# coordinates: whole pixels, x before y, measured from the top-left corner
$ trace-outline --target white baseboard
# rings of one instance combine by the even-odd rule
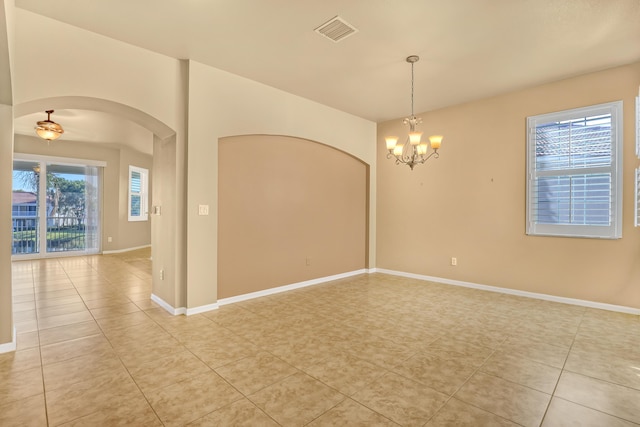
[[[178,308],[175,308],[156,295],[155,294],[151,294],[151,300],[155,302],[168,312],[173,315],[177,315],[186,314],[186,308],[182,307]]]
[[[640,309],[629,307],[578,299],[563,297],[531,292],[498,287],[467,282],[443,278],[383,269],[376,268],[369,271],[433,282],[493,292],[525,297],[586,307],[611,311],[635,315],[640,315]]]
[[[188,316],[202,313],[215,310],[219,308],[219,303],[212,303],[214,304],[210,304],[196,307],[192,308],[187,308],[185,314]]]
[[[120,253],[127,252],[135,250],[147,248],[152,246],[150,244],[146,245],[128,248],[116,250],[104,251],[101,253],[104,255]]]
[[[361,274],[368,274],[379,273],[457,286],[536,299],[568,304],[629,314],[640,315],[640,309],[635,308],[564,297],[492,286],[444,278],[377,268],[359,270],[310,280],[226,298],[220,299],[215,303],[192,308],[175,308],[157,296],[152,294],[151,299],[173,315],[193,315],[217,309],[222,306],[261,297],[350,277]],[[2,348],[0,345],[0,354]]]
[[[175,308],[154,294],[151,295],[151,299],[158,304],[165,310],[174,315],[179,315],[184,314],[188,316],[202,313],[218,309],[220,306],[265,296],[314,285],[349,277],[370,272],[371,270],[364,269],[310,280],[255,292],[227,298],[221,299],[215,303],[191,308],[179,307],[181,308]]]
[[[247,300],[275,294],[301,288],[332,281],[367,273],[370,271],[366,269],[363,269],[354,271],[310,280],[263,290],[227,298],[219,299],[217,304],[221,306]]]
[[[17,348],[17,334],[15,326],[14,325],[12,337],[12,341],[7,343],[1,344],[0,345],[0,354],[5,353],[12,352],[16,350]]]
[[[155,302],[168,312],[173,315],[193,315],[217,309],[218,307],[218,303],[211,304],[197,307],[193,308],[187,308],[183,307],[175,308],[162,299],[156,295],[152,294],[150,299]]]

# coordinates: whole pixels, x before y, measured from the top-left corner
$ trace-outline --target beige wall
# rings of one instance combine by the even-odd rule
[[[0,223],[6,226],[0,227],[0,348],[7,350],[15,348],[13,340],[12,282],[11,263],[11,253],[12,231],[7,225],[11,222],[11,187],[8,183],[12,182],[13,132],[13,56],[13,0],[5,0],[0,3]]]
[[[153,294],[175,307],[176,302],[181,300],[180,290],[176,285],[176,266],[175,253],[177,234],[177,211],[180,204],[177,198],[176,176],[176,158],[175,154],[176,146],[175,138],[169,141],[163,141],[157,138],[154,142],[154,157],[153,168],[154,184],[151,190],[152,198],[150,209],[152,252],[152,271],[154,287]],[[153,214],[153,206],[159,207],[159,213]],[[159,272],[163,271],[162,278]]]
[[[218,296],[217,274],[218,208],[218,140],[223,137],[243,135],[285,135],[319,142],[339,149],[360,159],[369,165],[370,186],[368,190],[371,203],[375,206],[375,171],[376,165],[375,138],[376,124],[371,122],[282,91],[190,60],[189,66],[188,170],[187,213],[187,310],[216,303]],[[369,265],[375,265],[375,209],[369,211]],[[209,205],[210,216],[198,216],[199,204]]]
[[[15,8],[15,38],[17,47],[15,55],[15,77],[14,105],[18,107],[28,101],[69,96],[81,96],[112,101],[146,113],[175,130],[181,118],[179,105],[182,101],[178,89],[181,82],[180,62],[174,59],[24,10]],[[64,48],[64,55],[57,49],[41,49],[46,36],[46,45]],[[41,65],[48,64],[45,71]]]
[[[12,179],[13,131],[13,111],[11,106],[0,104],[0,184],[0,202],[0,224],[5,225],[0,228],[0,345],[11,343],[13,339],[13,327],[11,258],[12,237],[11,220],[11,202],[12,194],[11,185],[4,185],[4,183],[11,183]]]
[[[225,138],[219,141],[218,246],[218,298],[225,298],[322,277],[363,269],[366,261],[367,190],[367,168],[364,163],[345,153],[327,146],[298,138],[257,135]]]
[[[131,248],[135,248],[151,244],[151,219],[144,221],[128,221],[128,196],[129,174],[129,166],[135,166],[149,170],[149,194],[152,195],[152,188],[153,176],[152,172],[153,160],[152,156],[132,150],[125,147],[120,149],[119,168],[119,183],[118,202],[119,206],[117,224],[117,239],[114,238],[113,246],[121,250]],[[151,200],[149,200],[148,208],[151,213]]]
[[[370,180],[369,198],[375,204],[375,123],[351,115],[247,79],[191,61],[179,61],[20,9],[16,9],[16,43],[20,48],[16,54],[16,107],[24,114],[41,110],[34,107],[37,102],[51,101],[52,108],[79,108],[66,105],[67,98],[86,97],[80,101],[102,100],[110,103],[109,108],[121,106],[146,114],[173,130],[175,134],[158,135],[166,141],[174,138],[176,210],[175,246],[159,248],[172,256],[175,288],[170,290],[154,282],[153,292],[172,306],[192,308],[214,304],[217,300],[217,244],[217,200],[217,160],[218,138],[246,134],[288,135],[316,141],[336,147],[357,157],[368,164]],[[368,265],[375,266],[375,208],[369,211]],[[52,51],[42,52],[42,34],[47,34],[47,43],[65,47],[65,55],[61,56]],[[210,216],[197,216],[197,209],[200,204],[210,205]],[[42,62],[49,64],[46,74],[42,74]]]
[[[127,148],[111,148],[94,144],[72,141],[58,140],[49,144],[36,137],[16,135],[15,140],[15,152],[29,154],[80,159],[96,160],[105,161],[107,164],[103,171],[102,218],[102,250],[107,251],[117,251],[151,244],[150,221],[129,223],[127,215],[128,205],[128,165],[131,164],[151,170],[153,160],[151,156],[133,151]],[[109,236],[114,240],[110,243],[106,240]]]
[[[174,307],[194,308],[217,302],[218,252],[218,140],[225,137],[250,134],[283,135],[316,141],[346,151],[369,165],[369,199],[375,208],[369,211],[368,265],[479,283],[640,307],[640,297],[633,283],[638,281],[638,231],[632,227],[632,176],[636,161],[633,155],[633,97],[638,88],[638,65],[607,71],[425,114],[425,131],[446,135],[441,158],[411,172],[386,160],[382,134],[404,131],[400,120],[381,124],[376,148],[376,124],[238,76],[191,61],[179,61],[19,9],[16,13],[16,73],[15,108],[43,98],[82,96],[114,102],[145,113],[174,130],[176,135],[164,135],[165,142],[174,143],[175,169],[170,173],[175,185],[175,235],[163,239],[176,242],[174,247],[163,247],[175,272],[172,290],[154,283],[154,291]],[[524,208],[525,116],[625,98],[624,239],[615,241],[530,237],[524,236]],[[50,45],[65,46],[65,55],[41,49],[43,33]],[[199,204],[209,204],[210,216],[196,215]],[[451,255],[459,258],[459,267],[448,266]],[[52,64],[43,74],[42,63]]]
[[[640,83],[640,63],[573,78],[496,97],[423,114],[425,134],[445,134],[440,158],[419,166],[412,172],[405,166],[398,166],[385,158],[384,135],[407,133],[400,119],[380,124],[378,130],[378,267],[449,279],[638,308],[640,304],[640,229],[634,227],[634,168],[640,163],[635,155],[635,99]],[[556,111],[606,102],[624,100],[623,239],[607,240],[525,236],[526,117]],[[458,257],[458,267],[450,266],[450,257]]]

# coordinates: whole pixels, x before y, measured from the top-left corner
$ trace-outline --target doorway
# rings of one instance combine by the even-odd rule
[[[12,207],[12,256],[23,258],[34,258],[65,255],[76,255],[96,253],[100,251],[100,184],[101,166],[73,159],[64,159],[29,156],[23,159],[16,154],[13,166]]]

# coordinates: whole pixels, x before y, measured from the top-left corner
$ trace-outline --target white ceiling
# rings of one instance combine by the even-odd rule
[[[410,113],[410,67],[405,61],[406,55],[417,54],[421,59],[415,66],[415,112],[419,113],[640,60],[640,0],[332,0],[312,1],[290,0],[55,0],[16,0],[16,6],[119,40],[176,58],[193,60],[237,74],[376,122],[402,117]],[[360,31],[337,44],[315,33],[314,29],[337,14]]]

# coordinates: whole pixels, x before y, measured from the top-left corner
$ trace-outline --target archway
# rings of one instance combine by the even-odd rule
[[[60,110],[70,109],[95,111],[110,114],[135,123],[153,134],[153,166],[151,175],[152,183],[151,203],[154,208],[150,208],[152,259],[153,269],[152,292],[164,300],[172,302],[185,291],[176,287],[181,281],[175,277],[182,271],[179,263],[182,262],[181,246],[176,244],[180,230],[179,224],[180,218],[179,212],[184,207],[179,203],[177,195],[182,191],[178,188],[177,171],[177,155],[176,132],[160,120],[145,112],[121,103],[99,98],[76,96],[65,96],[39,99],[23,103],[14,107],[14,119],[49,109]]]
[[[150,131],[160,139],[165,140],[176,134],[175,131],[161,121],[142,111],[120,103],[104,99],[90,97],[76,96],[66,96],[62,97],[57,97],[37,99],[14,106],[14,119],[25,115],[50,109],[75,109],[90,110],[113,114],[132,121]]]

